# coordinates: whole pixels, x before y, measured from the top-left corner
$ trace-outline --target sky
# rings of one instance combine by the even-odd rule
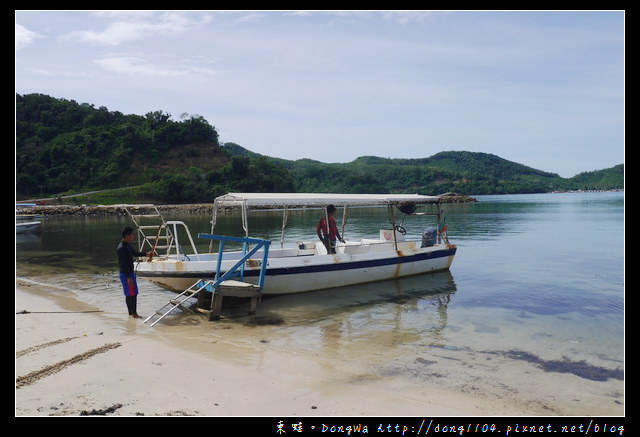
[[[178,122],[185,116],[201,116],[217,129],[221,142],[232,142],[263,155],[289,159],[309,158],[325,162],[349,162],[364,155],[391,158],[425,158],[446,150],[482,152],[565,177],[624,163],[625,11],[460,11],[354,10],[312,11],[264,10],[248,11],[55,11],[15,10],[15,90],[17,94],[38,93],[134,115],[162,111]]]

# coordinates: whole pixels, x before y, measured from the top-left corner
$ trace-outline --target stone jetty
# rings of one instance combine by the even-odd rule
[[[440,195],[442,203],[462,203],[477,202],[477,199],[470,196],[451,192]]]
[[[99,216],[105,216],[109,215],[116,216],[127,216],[127,209],[136,214],[145,214],[154,212],[153,208],[148,205],[127,205],[125,210],[125,205],[66,205],[62,204],[58,205],[48,205],[44,204],[19,209],[22,214],[31,214],[48,216],[53,215]],[[177,205],[154,205],[161,212],[174,212],[198,214],[201,213],[210,213],[214,204],[179,204]]]
[[[21,214],[31,214],[48,216],[53,215],[99,216],[111,215],[116,216],[126,216],[128,215],[124,205],[120,204],[112,205],[80,205],[58,204],[40,204],[20,209]],[[207,204],[185,204],[163,205],[159,204],[154,206],[162,213],[182,213],[193,214],[212,213],[213,203]],[[446,193],[441,195],[443,203],[458,203],[477,202],[475,198],[468,196],[455,193]],[[144,214],[153,212],[153,206],[147,204],[133,205],[126,205],[126,207],[130,211],[136,214]]]

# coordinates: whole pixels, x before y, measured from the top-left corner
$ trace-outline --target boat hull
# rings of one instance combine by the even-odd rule
[[[442,244],[436,246],[411,250],[393,250],[376,253],[354,254],[341,253],[330,255],[279,257],[269,258],[263,288],[263,294],[290,294],[380,281],[449,269],[456,252],[456,246],[447,244]],[[208,259],[194,260],[161,259],[139,263],[136,271],[138,276],[175,291],[183,291],[200,279],[213,279],[216,271],[216,260],[212,256]],[[243,280],[252,283],[257,283],[260,269],[259,262],[251,259],[249,265],[244,267]],[[221,272],[227,271],[225,264],[231,265],[233,261],[222,260]]]
[[[16,222],[16,233],[20,234],[23,233],[35,232],[36,231],[40,228],[41,222],[37,221],[34,221],[30,222]]]

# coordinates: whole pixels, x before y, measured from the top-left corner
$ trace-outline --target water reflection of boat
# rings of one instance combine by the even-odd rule
[[[156,256],[151,262],[139,262],[137,269],[138,275],[173,290],[185,290],[200,279],[212,279],[242,264],[240,268],[243,282],[260,283],[259,276],[266,258],[262,294],[288,294],[381,281],[449,269],[456,252],[456,246],[449,243],[439,197],[418,195],[367,195],[274,193],[229,193],[214,200],[211,234],[198,234],[203,238],[226,238],[214,235],[217,214],[232,208],[239,208],[246,239],[250,242],[247,215],[251,209],[278,209],[283,212],[281,248],[266,247],[247,258],[246,249],[242,251],[198,253],[187,227],[183,222],[169,221],[157,226],[141,239],[141,251],[150,250],[143,248],[145,241],[157,252],[157,240],[165,233],[164,238],[168,241],[166,254]],[[390,229],[381,229],[378,236],[340,242],[328,249],[321,241],[298,241],[288,246],[284,246],[284,233],[288,208],[317,207],[325,211],[330,204],[343,208],[343,235],[349,207],[386,206]],[[435,226],[424,229],[421,240],[411,241],[405,238],[405,218],[412,217],[430,216],[435,219]],[[187,254],[176,240],[179,228],[186,229],[192,252]],[[431,208],[425,212],[417,212],[418,207]]]
[[[352,311],[387,302],[403,304],[422,299],[436,300],[438,308],[445,308],[456,291],[456,286],[450,271],[442,271],[417,275],[403,278],[315,291],[310,293],[265,296],[260,305],[260,313],[262,318],[275,317],[282,317],[287,322],[297,318],[301,319],[333,317],[340,311]],[[238,305],[238,314],[246,315],[246,305]],[[228,309],[233,311],[233,306]]]
[[[295,343],[301,348],[307,348],[328,357],[333,355],[358,354],[361,349],[356,344],[364,345],[370,353],[373,347],[377,353],[387,353],[407,344],[444,344],[444,333],[449,323],[448,307],[456,291],[456,285],[450,271],[446,270],[403,278],[304,293],[264,296],[260,304],[259,316],[246,318],[246,302],[231,300],[224,310],[224,317],[252,325],[268,326],[273,325],[285,327],[281,337],[269,339],[272,343],[282,342],[290,346]]]

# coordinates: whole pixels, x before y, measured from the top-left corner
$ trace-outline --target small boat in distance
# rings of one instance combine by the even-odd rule
[[[24,233],[33,232],[37,231],[40,227],[42,222],[38,221],[16,221],[16,233],[19,234]]]
[[[16,203],[16,233],[19,234],[23,233],[34,232],[38,230],[41,225],[41,221],[36,220],[43,217],[39,215],[23,213],[23,210],[35,206],[35,204],[29,203]]]
[[[251,210],[277,209],[283,212],[282,235],[283,241],[288,210],[292,208],[320,208],[325,214],[329,205],[343,208],[343,234],[349,207],[387,206],[386,214],[390,226],[379,230],[379,234],[368,238],[339,241],[328,250],[324,243],[318,240],[297,242],[289,247],[268,248],[262,288],[262,294],[290,294],[384,280],[450,269],[457,247],[449,242],[439,196],[396,194],[327,194],[277,193],[229,193],[214,200],[210,234],[200,234],[202,238],[215,239],[216,218],[219,212],[239,208],[245,237],[249,237],[247,217]],[[153,251],[156,255],[151,259],[141,260],[137,266],[136,275],[175,291],[183,291],[200,279],[212,279],[232,268],[246,254],[246,250],[226,251],[219,259],[220,251],[214,253],[211,245],[208,253],[198,253],[188,228],[182,221],[161,221],[161,225],[141,226],[139,216],[129,213],[138,227],[140,251]],[[244,282],[258,283],[263,260],[263,251],[257,251],[241,265]],[[410,216],[430,216],[434,225],[424,229],[420,239],[407,240],[404,221]],[[185,253],[177,239],[178,229],[185,229],[191,248],[191,253]],[[426,207],[428,211],[418,212],[419,207]],[[166,248],[166,253],[160,254],[160,247]],[[158,245],[161,238],[165,245]]]

